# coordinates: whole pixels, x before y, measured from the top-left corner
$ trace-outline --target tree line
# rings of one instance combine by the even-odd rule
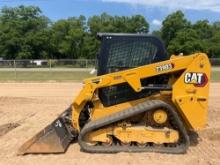
[[[20,6],[16,7],[3,7],[0,11],[0,57],[7,59],[76,59],[80,58],[89,59],[94,59],[100,44],[96,37],[97,32],[134,33],[149,33],[149,24],[145,18],[141,15],[127,16],[112,16],[106,13],[99,15],[92,16],[88,18],[82,15],[78,17],[71,17],[67,19],[61,19],[53,22],[43,14],[39,7],[33,6]],[[180,10],[167,16],[163,22],[160,30],[151,32],[152,34],[160,37],[164,41],[168,51],[171,54],[180,54],[178,53],[190,54],[196,52],[205,52],[211,57],[220,57],[220,22],[216,22],[211,24],[206,20],[197,21],[195,24],[186,19],[184,15]]]

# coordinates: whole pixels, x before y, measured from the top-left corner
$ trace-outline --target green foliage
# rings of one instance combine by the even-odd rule
[[[208,43],[207,44],[208,49],[208,53],[210,57],[214,57],[216,58],[216,57],[220,58],[220,31],[219,31],[214,34],[216,35],[214,35],[210,38]]]
[[[198,37],[202,40],[208,39],[212,37],[213,35],[213,29],[212,25],[210,25],[208,20],[201,20],[197,22],[193,25],[192,26],[193,29],[198,33]]]
[[[83,40],[83,44],[82,47],[83,47],[81,55],[79,58],[92,59],[96,58],[97,53],[100,43],[100,41],[96,39],[97,38],[93,35],[89,33],[86,33],[84,36]]]
[[[128,33],[148,33],[149,29],[149,25],[148,23],[143,16],[139,15],[137,15],[130,17],[120,16],[122,17],[116,16],[111,16],[106,13],[104,13],[99,16],[94,16],[89,18],[88,21],[88,26],[90,30],[90,32],[94,35],[96,35],[97,32],[103,32]]]
[[[0,11],[0,55],[5,59],[35,59],[46,58],[50,59],[61,58],[63,59],[68,58],[72,59],[81,58],[95,59],[100,43],[100,42],[96,37],[97,32],[128,33],[149,33],[149,24],[143,16],[139,15],[135,15],[130,17],[124,16],[112,16],[106,13],[102,13],[101,15],[92,16],[87,19],[83,16],[75,17],[71,17],[67,19],[62,19],[52,23],[48,18],[43,15],[39,7],[33,6],[20,6],[16,7],[3,7]],[[160,30],[154,31],[151,33],[163,39],[168,50],[169,54],[178,54],[180,53],[189,54],[197,52],[205,52],[211,57],[220,57],[220,21],[211,24],[206,20],[202,20],[192,23],[186,19],[182,11],[176,11],[166,17]]]
[[[99,16],[93,16],[88,19],[88,23],[87,23],[89,31],[89,32],[85,34],[84,38],[83,51],[82,55],[86,58],[93,58],[96,56],[100,42],[96,39],[96,35],[98,32],[102,32],[123,33],[148,33],[149,29],[149,25],[148,23],[143,16],[139,15],[131,16],[133,17],[117,16],[111,16],[106,13],[104,13]]]
[[[46,17],[41,15],[41,11],[38,7],[30,6],[28,7],[21,6],[13,8],[6,7],[2,8],[1,12],[0,21],[0,51],[2,56],[7,59],[12,59],[17,58],[15,59],[34,58],[43,58],[47,56],[47,47],[49,42],[48,33],[48,27],[49,21]]]
[[[193,24],[186,19],[181,11],[176,11],[178,12],[173,13],[166,17],[167,18],[163,21],[163,25],[161,29],[161,35],[166,44],[169,54],[177,54],[182,53],[186,55],[187,54],[191,54],[197,52],[202,52],[206,53],[211,57],[220,57],[220,48],[219,50],[220,44],[220,22],[216,22],[212,24],[209,23],[208,20],[200,20]],[[159,32],[156,33],[159,34]]]
[[[199,52],[204,52],[204,44],[200,39],[199,41],[199,36],[196,30],[189,28],[188,29],[184,29],[177,32],[176,37],[170,41],[168,48],[169,53],[172,54],[180,54],[178,53],[189,54]]]
[[[54,57],[59,58],[68,58],[72,59],[73,58],[77,58],[81,56],[81,51],[83,43],[83,39],[85,32],[85,17],[83,16],[78,17],[80,18],[72,17],[66,20],[60,20],[54,23],[51,29],[51,39],[50,41],[52,53]]]
[[[176,12],[171,14],[166,17],[162,24],[163,25],[161,29],[162,35],[161,35],[166,45],[167,46],[168,46],[170,41],[176,37],[178,31],[186,28],[190,27],[190,22],[185,18],[183,13],[181,12],[183,11],[178,11]]]
[[[53,23],[50,22],[49,19],[42,15],[41,11],[38,7],[30,6],[26,7],[22,6],[11,8],[7,7],[1,8],[0,23],[0,51],[3,58],[8,59],[28,59],[51,58],[95,58],[100,42],[96,38],[97,32],[113,32],[136,33],[147,33],[149,29],[149,24],[142,15],[136,15],[131,17],[117,16],[111,16],[105,13],[104,13],[99,16],[92,16],[86,22],[86,18],[82,16],[59,20]]]
[[[152,32],[152,35],[157,36],[157,37],[162,38],[162,32],[160,30],[156,30]]]

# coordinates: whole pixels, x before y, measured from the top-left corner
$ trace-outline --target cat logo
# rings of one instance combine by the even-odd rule
[[[185,82],[187,84],[193,84],[198,87],[203,87],[207,84],[208,80],[207,76],[205,76],[207,75],[203,73],[187,72],[185,75],[184,83]]]

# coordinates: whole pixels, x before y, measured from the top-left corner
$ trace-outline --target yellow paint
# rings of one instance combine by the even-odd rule
[[[207,55],[203,54],[198,54],[198,55],[194,57],[193,61],[189,64],[182,74],[173,85],[172,96],[172,100],[182,115],[189,129],[195,130],[204,129],[206,125],[207,121],[208,98],[209,91],[210,77],[211,67]],[[201,73],[205,73],[208,79],[208,83],[203,87],[197,87],[192,81],[192,84],[188,84],[184,83],[185,74],[190,72]]]
[[[117,127],[109,127],[104,129],[100,129],[91,133],[87,136],[86,141],[91,142],[89,143],[100,142],[107,143],[111,144],[112,140],[111,136],[113,136],[120,140],[121,143],[127,144],[131,142],[136,142],[140,144],[144,144],[150,142],[152,142],[156,144],[171,143],[176,143],[179,139],[179,135],[178,131],[171,129],[166,128],[162,129],[154,129],[150,127],[139,126],[123,128],[124,127],[119,127],[115,126]]]
[[[121,128],[123,127],[118,127],[113,130],[113,133],[115,137],[125,144],[131,142],[137,142],[141,144],[149,142],[152,142],[156,144],[170,143],[174,143],[178,141],[179,137],[179,133],[177,131],[170,129],[154,129],[142,126],[137,126],[135,127],[129,127],[125,129]]]
[[[168,117],[166,112],[163,110],[156,110],[153,114],[153,118],[156,123],[161,124],[165,123],[166,122]]]
[[[159,97],[153,96],[141,99],[131,101],[108,107],[104,107],[101,102],[97,96],[97,89],[111,86],[127,82],[136,92],[140,92],[142,89],[140,81],[142,79],[165,74],[171,74],[170,78],[169,83],[173,88],[171,92],[160,92],[161,95],[167,95],[167,98],[163,97],[169,103],[176,106],[177,110],[184,120],[184,125],[185,123],[188,129],[201,129],[205,127],[207,119],[208,94],[209,86],[209,82],[203,87],[194,86],[197,81],[193,78],[191,83],[184,83],[186,73],[190,72],[205,73],[210,82],[210,66],[209,61],[207,55],[200,53],[187,56],[174,56],[169,60],[135,68],[108,74],[91,78],[84,80],[84,87],[76,98],[73,102],[72,109],[72,122],[74,127],[80,132],[79,120],[79,116],[85,105],[88,101],[94,103],[94,108],[91,109],[91,120],[95,120],[123,110],[143,102],[146,100],[158,98],[160,99],[160,95]],[[162,70],[158,72],[156,68],[160,66],[170,65],[171,63],[174,67],[167,70]],[[165,140],[161,134],[159,141]],[[153,137],[156,138],[156,135]],[[105,139],[104,137],[101,138]]]
[[[106,143],[110,143],[112,142],[112,138],[110,138],[110,134],[111,136],[113,132],[113,128],[111,127],[107,127],[109,128],[101,129],[100,129],[96,131],[92,132],[88,135],[86,137],[85,141],[89,142],[87,143],[101,142]]]

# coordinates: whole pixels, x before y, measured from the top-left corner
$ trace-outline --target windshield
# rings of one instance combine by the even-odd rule
[[[144,65],[147,63],[151,63],[151,62],[154,58],[156,55],[157,51],[157,47],[151,43],[146,41],[118,41],[114,43],[113,43],[110,45],[109,54],[107,65],[108,68],[131,68],[139,66]]]

